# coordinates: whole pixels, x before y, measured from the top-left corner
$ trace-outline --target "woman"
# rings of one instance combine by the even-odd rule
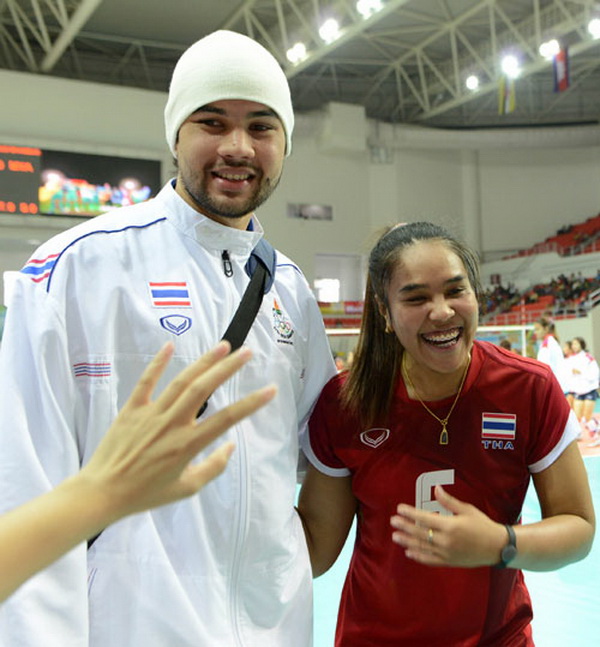
[[[246,348],[227,356],[229,344],[222,341],[216,348],[183,371],[153,403],[150,397],[173,352],[173,344],[167,344],[157,355],[143,374],[136,388],[86,466],[78,473],[50,492],[0,517],[0,602],[29,577],[121,517],[175,501],[195,493],[224,470],[233,449],[232,443],[226,443],[198,463],[189,466],[191,460],[230,426],[268,402],[275,393],[274,387],[265,387],[198,424],[195,420],[198,407],[215,389],[247,362],[251,354]]]
[[[537,355],[537,360],[550,366],[560,385],[566,397],[569,389],[567,382],[565,357],[559,342],[556,337],[555,326],[553,322],[545,317],[541,317],[538,321],[534,323],[534,330],[536,339],[540,342]]]
[[[340,605],[336,638],[337,646],[400,646],[533,645],[530,624],[532,610],[521,569],[550,570],[583,558],[590,550],[596,525],[586,473],[575,440],[579,428],[549,367],[476,339],[480,287],[476,257],[444,230],[427,222],[394,227],[382,236],[371,253],[363,318],[355,359],[347,378],[342,374],[329,381],[313,413],[304,449],[311,462],[299,500],[315,577],[326,571],[337,557],[356,514],[357,538]],[[541,504],[543,520],[522,526],[519,518],[531,475]]]
[[[572,347],[572,342],[569,340],[563,344],[562,350],[565,364],[564,376],[565,374],[565,388],[566,397],[570,407],[574,407],[573,376],[571,365],[574,354]]]
[[[600,371],[597,361],[587,350],[586,341],[581,337],[575,337],[571,342],[573,353],[570,362],[572,377],[572,387],[574,394],[573,408],[581,425],[591,433],[595,433],[595,427],[593,415],[598,394]],[[597,446],[594,441],[593,446]]]

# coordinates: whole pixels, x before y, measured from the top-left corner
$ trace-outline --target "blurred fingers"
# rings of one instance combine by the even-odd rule
[[[187,393],[191,385],[195,385],[196,381],[200,379],[214,366],[221,362],[228,354],[230,350],[230,344],[225,341],[221,341],[217,345],[194,362],[181,371],[167,386],[162,392],[156,402],[158,409],[163,410],[169,409],[174,403],[178,402],[182,395]],[[195,386],[199,391],[204,382],[202,382]]]
[[[255,412],[274,398],[278,388],[274,385],[269,385],[218,411],[195,426],[198,432],[190,435],[189,448],[192,454],[197,453],[236,423]]]
[[[180,482],[185,491],[186,495],[191,495],[196,493],[208,483],[219,475],[224,471],[235,448],[234,443],[226,443],[212,453],[200,463],[193,465],[189,465],[184,471],[181,476]]]
[[[242,347],[214,364],[187,386],[182,392],[175,406],[184,418],[196,417],[199,408],[211,395],[215,390],[234,375],[242,366],[248,362],[252,355],[251,351],[247,348]]]
[[[149,401],[156,386],[159,380],[170,360],[174,351],[174,345],[171,341],[163,346],[153,358],[143,372],[125,406],[131,406],[136,407],[145,404]]]

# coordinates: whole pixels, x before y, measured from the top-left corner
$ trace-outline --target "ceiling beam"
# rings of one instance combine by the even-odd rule
[[[480,98],[485,95],[494,92],[498,92],[498,81],[494,80],[479,87],[478,91],[466,93],[459,97],[445,102],[418,115],[418,120],[426,120],[453,109],[462,105]],[[543,71],[547,69],[553,64],[551,62],[541,58],[526,65],[522,68],[519,78],[525,78],[529,76]],[[569,48],[569,56],[573,57],[585,52],[595,47],[600,48],[600,41],[589,40],[575,44]]]
[[[67,48],[73,41],[92,14],[102,2],[102,0],[82,0],[72,15],[69,21],[42,61],[40,66],[41,72],[49,72],[60,58]]]
[[[298,74],[344,44],[355,38],[372,26],[378,23],[403,5],[407,4],[411,0],[389,0],[379,12],[372,14],[368,19],[360,19],[352,25],[346,28],[342,29],[340,37],[331,43],[322,45],[313,51],[309,51],[307,58],[296,64],[288,64],[285,68],[285,72],[288,79],[292,79]]]

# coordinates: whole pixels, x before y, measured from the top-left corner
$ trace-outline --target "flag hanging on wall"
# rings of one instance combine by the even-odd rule
[[[567,90],[570,84],[569,71],[569,61],[567,48],[563,48],[553,57],[554,87],[554,92],[561,92]]]
[[[499,82],[498,103],[498,115],[511,114],[515,109],[516,103],[515,80],[504,76],[502,76]]]

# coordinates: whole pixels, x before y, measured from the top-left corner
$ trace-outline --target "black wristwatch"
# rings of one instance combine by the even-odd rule
[[[508,534],[508,542],[502,550],[500,562],[496,564],[496,568],[504,568],[517,556],[516,535],[512,525],[505,524],[505,527]]]

